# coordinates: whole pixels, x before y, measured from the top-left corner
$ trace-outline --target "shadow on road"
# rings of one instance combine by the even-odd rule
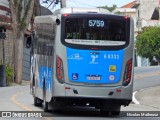
[[[59,111],[55,110],[51,110],[48,112],[43,114],[47,117],[113,117],[111,118],[115,117],[119,117],[118,116],[108,115],[107,114],[105,115],[100,113],[100,110],[94,109],[96,108],[88,107],[66,107],[65,109],[57,110]]]

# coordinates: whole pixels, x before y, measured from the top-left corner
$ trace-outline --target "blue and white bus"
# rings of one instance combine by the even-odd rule
[[[134,38],[133,21],[131,17],[112,14],[106,10],[97,8],[92,9],[90,8],[64,8],[54,12],[54,14],[49,16],[39,16],[35,18],[35,33],[32,45],[31,66],[31,93],[34,98],[34,105],[38,106],[43,104],[44,108],[44,111],[48,111],[50,105],[51,106],[56,109],[68,106],[84,106],[95,107],[105,114],[112,114],[119,115],[120,111],[121,105],[128,106],[132,100],[133,82],[133,54]]]

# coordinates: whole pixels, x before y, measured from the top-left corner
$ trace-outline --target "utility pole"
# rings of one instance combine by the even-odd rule
[[[62,0],[60,1],[61,3],[61,8],[65,8],[66,6],[66,0]]]

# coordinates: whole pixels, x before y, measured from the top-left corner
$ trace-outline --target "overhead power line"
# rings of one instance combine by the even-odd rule
[[[46,4],[49,5],[45,8],[50,8],[51,6],[55,7],[55,5],[60,3],[61,4],[61,8],[66,7],[66,0],[43,0],[42,3],[42,4]]]

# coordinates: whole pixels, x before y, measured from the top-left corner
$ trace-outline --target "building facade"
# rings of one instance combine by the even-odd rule
[[[13,55],[13,35],[11,20],[11,15],[10,2],[9,4],[10,0],[0,0],[0,27],[4,26],[6,29],[6,39],[4,40],[5,52],[5,60],[6,64],[10,65],[11,67],[13,63],[12,59]],[[0,40],[0,65],[4,62],[2,61],[3,59],[3,52],[2,48],[3,48],[2,44],[2,40]]]
[[[134,29],[135,39],[136,41],[136,37],[139,31],[141,31],[143,27],[152,26],[160,26],[160,20],[159,22],[160,14],[160,0],[134,0],[134,1],[127,4],[121,7],[116,9],[116,11],[118,11],[122,14],[131,16],[134,20]],[[147,58],[143,58],[139,56],[137,56],[135,60],[137,61],[137,65],[138,67],[145,66],[150,66],[149,60]],[[136,53],[136,49],[135,47],[135,51]]]

